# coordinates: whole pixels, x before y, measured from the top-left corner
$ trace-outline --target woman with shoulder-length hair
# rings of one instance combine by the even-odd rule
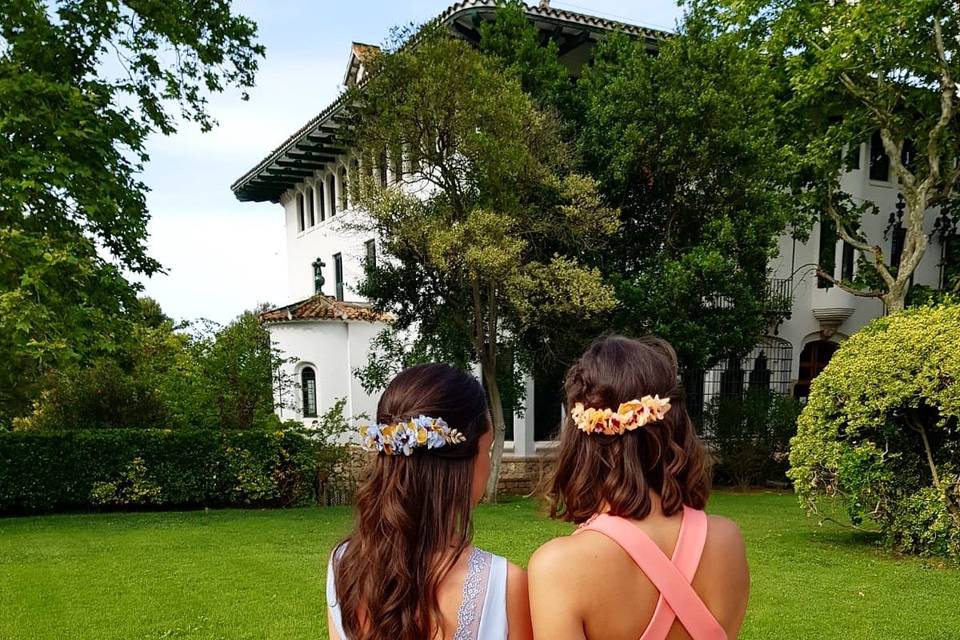
[[[472,545],[472,511],[482,496],[490,471],[491,426],[483,388],[475,378],[445,364],[423,364],[402,371],[388,386],[379,400],[376,425],[360,427],[364,447],[376,453],[358,490],[355,528],[333,553],[328,570],[327,596],[330,637],[336,640],[484,640],[527,639],[532,637],[526,576],[520,568]]]
[[[566,415],[561,434],[558,461],[550,489],[551,515],[580,525],[574,535],[545,543],[533,556],[528,567],[534,636],[546,640],[723,640],[736,638],[745,614],[750,584],[743,540],[737,526],[727,519],[703,513],[709,493],[709,459],[693,428],[678,386],[677,358],[671,346],[661,339],[633,340],[613,335],[594,342],[568,371],[565,379]]]

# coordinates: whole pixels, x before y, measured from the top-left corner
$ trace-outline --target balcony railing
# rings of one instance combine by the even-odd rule
[[[786,278],[770,278],[767,282],[767,288],[764,301],[766,313],[778,315],[790,315],[793,303],[793,283],[792,279]]]
[[[767,282],[766,289],[764,293],[764,309],[767,314],[789,316],[792,310],[793,298],[793,283],[791,279],[785,278],[769,278]],[[727,309],[733,307],[733,302],[728,297],[721,295],[703,298],[704,307],[718,309]]]

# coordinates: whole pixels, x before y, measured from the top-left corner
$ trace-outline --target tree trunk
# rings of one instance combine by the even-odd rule
[[[491,473],[487,484],[485,496],[487,501],[495,503],[497,499],[497,491],[502,457],[504,448],[505,430],[505,419],[495,365],[491,364],[488,358],[481,358],[481,365],[485,386],[487,391],[489,407],[492,419],[494,432],[494,439],[491,457]]]
[[[883,296],[883,300],[887,308],[888,313],[894,314],[905,309],[905,300],[908,289],[905,287],[893,287],[890,291]]]

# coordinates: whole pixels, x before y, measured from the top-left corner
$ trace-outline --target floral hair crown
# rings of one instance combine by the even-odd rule
[[[669,398],[660,399],[659,395],[652,396],[646,395],[642,399],[629,401],[621,404],[616,412],[608,408],[585,408],[582,402],[576,403],[570,413],[572,419],[578,429],[589,434],[621,435],[627,431],[632,431],[653,422],[660,421],[669,411],[671,407]]]
[[[421,415],[406,421],[388,424],[382,423],[374,425],[359,425],[361,447],[365,450],[390,455],[401,455],[410,456],[416,448],[436,449],[447,445],[465,442],[466,438],[459,430],[450,428],[443,419]]]

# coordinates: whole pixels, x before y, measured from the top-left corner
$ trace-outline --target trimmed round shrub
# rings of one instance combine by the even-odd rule
[[[960,559],[960,311],[959,305],[941,305],[910,310],[876,320],[843,343],[823,372],[813,382],[809,400],[800,417],[797,434],[791,441],[789,477],[793,480],[801,503],[816,514],[829,503],[842,507],[854,525],[875,523],[888,543],[897,550],[925,555],[941,554]]]

